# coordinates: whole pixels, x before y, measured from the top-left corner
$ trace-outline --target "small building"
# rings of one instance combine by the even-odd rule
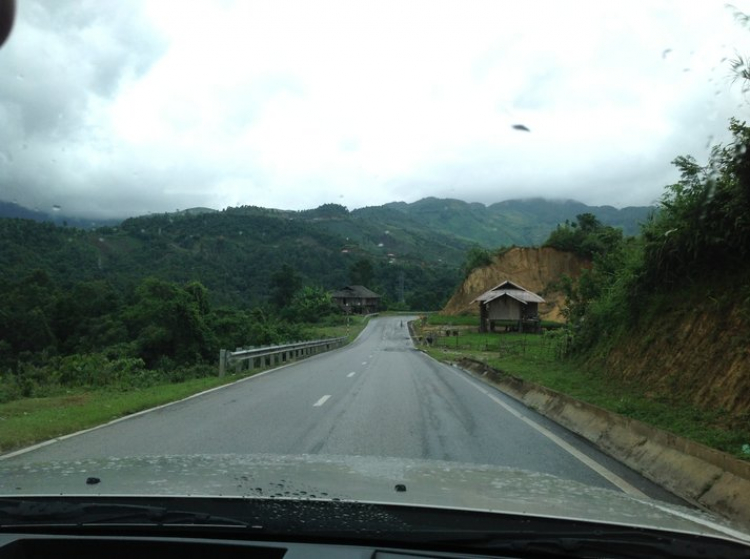
[[[480,310],[480,332],[494,331],[497,324],[522,331],[538,331],[540,322],[538,311],[538,304],[546,302],[542,297],[511,281],[507,280],[475,298],[471,303],[478,303]]]
[[[339,290],[332,293],[331,297],[334,304],[344,311],[348,313],[366,314],[378,311],[380,306],[380,296],[372,291],[361,285],[353,285],[344,287]]]

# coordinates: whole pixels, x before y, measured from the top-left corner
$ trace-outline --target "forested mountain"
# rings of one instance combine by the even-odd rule
[[[586,210],[596,214],[603,223],[623,226],[627,232],[646,216],[650,208],[592,208],[577,202],[555,202],[538,199],[510,201],[490,206],[430,198],[412,204],[394,203],[350,211],[334,203],[303,211],[286,211],[247,206],[219,211],[203,208],[127,219],[118,225],[87,230],[37,221],[40,215],[25,215],[18,206],[7,204],[3,207],[26,219],[0,219],[0,277],[11,281],[40,268],[62,287],[78,282],[104,279],[120,289],[130,289],[147,275],[175,282],[201,281],[209,290],[216,304],[255,306],[268,300],[271,274],[285,264],[298,271],[305,283],[333,290],[350,281],[349,270],[356,261],[365,259],[373,266],[369,285],[392,302],[401,300],[414,308],[440,308],[459,282],[459,269],[470,246],[477,244],[491,249],[510,244],[525,245],[541,243],[558,224]]]
[[[572,200],[557,201],[539,198],[502,201],[488,206],[451,199],[426,198],[411,204],[396,202],[377,208],[367,208],[352,213],[368,211],[371,216],[382,210],[396,211],[423,227],[439,229],[443,232],[488,248],[513,245],[522,246],[536,246],[542,244],[549,234],[557,225],[566,221],[574,221],[577,215],[588,213],[593,214],[601,223],[622,229],[625,235],[637,235],[641,223],[645,222],[654,207],[629,207],[618,209],[611,206],[591,206]]]
[[[591,213],[602,223],[623,229],[624,235],[634,235],[655,207],[645,206],[618,209],[611,206],[591,206],[572,200],[521,199],[504,201],[487,206],[479,203],[469,203],[454,199],[444,199],[429,197],[413,203],[396,202],[348,211],[343,206],[328,204],[315,209],[298,212],[245,207],[243,211],[248,214],[295,218],[310,222],[324,222],[317,227],[346,237],[363,247],[375,248],[382,242],[384,248],[407,245],[420,248],[420,254],[425,250],[433,256],[447,249],[449,261],[456,256],[455,249],[462,251],[466,243],[477,244],[486,248],[515,245],[520,246],[539,246],[557,225],[567,220],[573,222],[578,214]],[[104,226],[117,226],[117,220],[99,221],[67,216],[55,210],[51,213],[28,209],[13,203],[0,201],[0,217],[17,217],[88,229]],[[190,208],[169,215],[201,215],[218,211],[209,208]],[[389,237],[384,231],[390,231],[394,236]]]
[[[401,299],[403,283],[403,299],[417,307],[438,308],[450,295],[458,280],[458,269],[467,244],[448,238],[431,241],[428,235],[393,227],[389,230],[378,223],[370,223],[350,218],[322,218],[314,212],[296,215],[257,208],[233,208],[220,212],[196,214],[187,213],[140,217],[126,220],[117,227],[103,227],[90,231],[21,219],[0,219],[0,280],[13,281],[37,270],[46,271],[55,283],[63,288],[82,281],[106,280],[120,290],[129,290],[148,276],[181,283],[197,280],[207,287],[215,304],[249,307],[264,303],[269,297],[272,274],[286,264],[300,274],[304,283],[329,289],[340,287],[350,281],[349,269],[360,260],[369,261],[372,271],[369,285],[392,301]]]

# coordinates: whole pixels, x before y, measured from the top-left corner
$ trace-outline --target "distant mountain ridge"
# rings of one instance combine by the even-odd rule
[[[13,202],[4,201],[0,200],[0,218],[11,218],[28,219],[39,222],[49,222],[61,225],[80,228],[81,229],[92,229],[98,227],[116,225],[122,221],[117,219],[89,219],[81,217],[61,215],[56,207],[52,208],[53,213],[48,213],[40,211],[36,209],[30,209]]]
[[[283,264],[292,265],[308,283],[335,290],[348,282],[351,264],[364,257],[372,262],[374,273],[371,288],[396,302],[403,296],[413,309],[440,309],[460,282],[460,268],[470,247],[476,244],[490,249],[511,245],[525,246],[541,244],[558,224],[590,210],[605,224],[622,226],[626,232],[634,231],[639,220],[645,219],[651,208],[617,209],[607,207],[593,208],[577,202],[555,202],[544,200],[510,201],[487,206],[459,201],[429,198],[410,204],[401,202],[353,210],[331,203],[306,211],[279,210],[248,206],[220,210],[198,208],[126,219],[115,226],[77,227],[70,217],[64,227],[16,205],[0,205],[0,210],[13,211],[15,219],[0,219],[0,280],[12,281],[37,269],[45,270],[62,286],[77,282],[104,279],[124,288],[149,275],[182,283],[195,279],[205,283],[219,304],[254,305],[268,298],[271,274]]]
[[[469,203],[454,199],[426,198],[413,203],[395,202],[380,207],[401,212],[426,227],[438,227],[444,232],[488,248],[513,245],[522,246],[536,246],[542,244],[557,225],[567,220],[574,221],[576,216],[583,213],[592,213],[604,224],[621,228],[626,235],[632,236],[638,233],[639,227],[655,209],[654,207],[629,207],[618,209],[611,206],[591,206],[572,200],[552,200],[536,198],[508,200],[487,206],[477,203]]]
[[[429,197],[412,203],[396,202],[350,210],[338,204],[325,204],[317,208],[298,211],[245,206],[243,212],[255,215],[272,215],[314,222],[351,220],[352,228],[340,224],[328,228],[367,244],[368,237],[382,237],[381,232],[373,233],[372,228],[389,226],[410,229],[423,235],[428,233],[439,243],[453,245],[476,244],[488,248],[513,245],[522,246],[534,246],[542,244],[557,225],[568,220],[573,221],[579,213],[592,213],[604,224],[622,228],[626,235],[636,235],[640,225],[656,207],[642,206],[618,209],[611,206],[590,206],[574,200],[554,200],[535,198],[507,200],[489,205],[465,202],[460,200]],[[14,203],[0,201],[0,217],[15,217],[49,222],[87,229],[117,225],[121,220],[95,220],[66,216],[29,209]],[[219,210],[203,207],[197,207],[171,212],[165,215],[197,215],[215,213]],[[454,237],[450,243],[446,237]]]

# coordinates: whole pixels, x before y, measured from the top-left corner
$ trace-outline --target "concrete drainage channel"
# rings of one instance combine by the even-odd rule
[[[566,395],[500,372],[479,361],[461,357],[456,365],[568,429],[592,442],[603,451],[642,475],[689,502],[750,528],[750,464],[724,453],[646,424],[580,401]]]

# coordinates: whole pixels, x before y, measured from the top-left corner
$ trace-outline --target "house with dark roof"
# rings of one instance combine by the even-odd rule
[[[540,322],[538,311],[538,304],[546,302],[542,297],[508,280],[507,280],[475,298],[471,303],[478,303],[480,310],[480,332],[495,331],[495,326],[498,324],[521,331],[538,330]]]
[[[332,293],[331,297],[334,304],[344,311],[350,313],[366,314],[378,311],[380,306],[380,296],[362,285],[353,285],[344,287]]]

